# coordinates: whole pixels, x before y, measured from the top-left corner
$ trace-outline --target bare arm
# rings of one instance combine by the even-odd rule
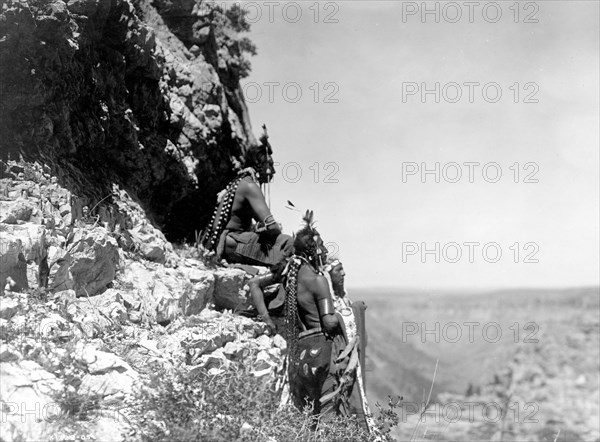
[[[243,190],[243,194],[245,198],[249,203],[253,212],[253,218],[257,221],[263,221],[272,215],[266,203],[265,199],[259,186],[253,182],[245,182]],[[271,234],[277,235],[281,233],[279,226],[275,223],[268,226],[268,232]]]
[[[307,281],[307,287],[313,295],[318,309],[321,322],[326,331],[330,333],[334,331],[339,326],[339,322],[334,310],[331,296],[326,278],[320,275],[316,275]]]

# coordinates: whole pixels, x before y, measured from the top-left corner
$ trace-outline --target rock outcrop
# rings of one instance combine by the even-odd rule
[[[234,174],[233,164],[243,163],[248,146],[256,144],[239,81],[249,72],[248,53],[255,53],[252,43],[240,34],[250,29],[239,7],[224,11],[220,5],[194,1],[146,0],[6,0],[0,9],[0,184],[0,335],[2,440],[131,440],[137,417],[131,412],[154,372],[219,375],[236,364],[250,369],[250,375],[270,382],[281,377],[285,342],[281,336],[270,337],[264,323],[231,313],[249,308],[247,275],[243,270],[204,264],[189,245],[172,246],[171,240],[194,239],[211,215],[216,194]]]
[[[122,230],[100,225],[96,217],[69,222],[77,209],[68,203],[74,196],[51,177],[42,174],[27,181],[24,176],[0,180],[0,191],[8,208],[15,201],[46,214],[40,218],[19,219],[16,223],[1,222],[3,261],[12,264],[3,268],[3,292],[0,298],[0,354],[2,418],[2,440],[46,440],[50,437],[62,439],[76,438],[84,434],[93,434],[97,440],[120,440],[126,438],[136,417],[123,415],[129,408],[122,404],[132,403],[149,382],[149,367],[190,372],[205,370],[212,376],[219,375],[236,363],[249,367],[253,376],[273,380],[281,375],[285,342],[281,336],[268,337],[266,324],[233,314],[231,310],[247,310],[250,304],[247,281],[250,276],[236,268],[209,268],[201,261],[192,257],[195,253],[188,247],[176,249],[144,218],[138,206],[118,192],[119,204],[136,218],[137,226]],[[38,164],[9,162],[1,164],[7,171],[19,168],[29,174],[43,169]],[[162,259],[149,251],[160,249]],[[64,426],[65,418],[76,427]]]
[[[116,197],[108,198],[116,185],[142,204],[145,214],[172,239],[193,238],[209,217],[215,195],[232,176],[231,157],[242,157],[249,145],[255,142],[239,81],[248,71],[248,63],[243,54],[254,50],[250,42],[237,34],[249,29],[242,16],[235,17],[205,3],[138,0],[99,1],[95,0],[7,0],[0,11],[0,78],[2,89],[0,108],[0,150],[5,160],[7,155],[42,161],[77,201],[64,201],[78,207],[73,215],[78,216],[83,205],[94,206],[110,222],[109,210],[117,205]],[[35,216],[35,208],[14,200],[3,212],[3,222],[12,223]],[[160,262],[165,258],[158,240],[143,248],[148,258]],[[150,232],[141,230],[133,239],[145,242]],[[25,172],[15,168],[8,172],[9,179]],[[63,205],[55,207],[62,218]]]
[[[61,265],[58,269],[52,285],[54,290],[65,290],[74,289],[77,296],[89,296],[94,295],[102,291],[115,279],[119,258],[117,241],[102,227],[95,227],[90,230],[82,228],[77,228],[72,232],[68,248],[63,256]]]

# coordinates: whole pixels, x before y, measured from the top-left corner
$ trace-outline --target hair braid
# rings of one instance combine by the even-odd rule
[[[303,262],[295,256],[292,256],[290,260],[290,266],[288,270],[285,286],[286,290],[285,305],[285,312],[286,338],[288,345],[288,352],[291,362],[295,361],[297,357],[298,335],[299,328],[298,319],[298,311],[297,298],[298,282],[297,278],[299,270]]]
[[[211,219],[203,234],[201,242],[204,248],[210,251],[215,251],[218,245],[220,237],[231,216],[231,212],[236,192],[240,182],[247,175],[243,174],[231,181],[224,190],[224,193],[217,203]]]

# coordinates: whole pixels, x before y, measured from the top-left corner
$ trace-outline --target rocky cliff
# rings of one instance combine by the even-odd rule
[[[0,18],[0,147],[3,158],[38,160],[49,168],[60,184],[71,192],[76,216],[84,205],[96,206],[98,212],[117,208],[120,190],[139,204],[148,218],[172,240],[189,239],[205,224],[216,194],[231,177],[231,157],[242,158],[248,146],[255,142],[239,81],[249,70],[246,54],[255,52],[253,45],[239,34],[249,29],[241,13],[235,9],[226,13],[219,8],[195,1],[105,0],[29,1],[9,0],[3,3]]]
[[[264,324],[230,312],[248,308],[247,274],[240,269],[207,267],[190,246],[175,246],[169,241],[192,240],[211,214],[216,194],[233,175],[233,161],[242,161],[249,146],[256,143],[239,82],[250,70],[246,55],[255,51],[252,43],[241,35],[250,28],[237,8],[226,11],[197,1],[137,0],[3,1],[0,12],[0,251],[1,415],[1,440],[99,440],[144,439],[139,429],[150,410],[139,408],[156,373],[219,375],[235,362],[252,377],[270,386],[281,373],[281,354],[286,342],[279,336],[267,337]],[[151,422],[168,435],[163,419]]]

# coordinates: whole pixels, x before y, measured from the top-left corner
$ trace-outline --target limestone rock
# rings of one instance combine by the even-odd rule
[[[166,254],[169,249],[172,248],[160,231],[149,224],[144,224],[129,230],[129,232],[137,250],[137,252],[147,260],[162,263],[166,262]]]
[[[22,354],[17,350],[11,346],[3,342],[0,346],[0,362],[13,362],[18,361],[22,359]]]
[[[55,334],[59,333],[68,329],[68,325],[65,319],[61,316],[55,313],[50,313],[49,315],[41,320],[37,329],[38,329],[40,336],[44,338],[47,338]]]
[[[141,300],[139,295],[137,292],[121,291],[120,296],[125,307],[129,309],[139,310],[141,306]]]
[[[132,323],[137,324],[141,323],[143,318],[142,313],[138,311],[132,311],[128,313],[128,318]]]
[[[274,346],[282,350],[284,350],[287,348],[287,344],[286,340],[280,335],[278,334],[273,337],[273,342]]]
[[[223,353],[230,359],[235,360],[241,360],[246,356],[249,351],[248,347],[244,343],[238,342],[227,342],[223,349]]]
[[[121,293],[114,289],[108,289],[101,294],[88,298],[77,300],[74,305],[76,305],[79,311],[84,312],[84,315],[97,316],[100,320],[102,316],[117,320],[123,320],[127,318],[127,313]],[[101,311],[101,315],[97,314]]]
[[[0,18],[6,38],[2,41],[4,57],[0,73],[5,83],[0,143],[2,152],[17,153],[21,151],[30,156],[43,157],[44,163],[60,170],[60,175],[72,193],[91,207],[98,203],[112,183],[121,181],[131,194],[137,196],[158,226],[168,225],[169,233],[180,239],[207,222],[215,194],[227,183],[231,169],[230,155],[240,156],[255,140],[239,80],[246,72],[236,35],[223,15],[212,20],[194,12],[195,2],[132,2],[128,0],[54,0],[38,3],[11,1],[0,10]],[[46,194],[66,225],[78,215],[77,201],[50,194],[55,183],[50,183]],[[28,168],[12,166],[9,170],[13,177],[29,178]],[[228,48],[218,44],[215,35],[218,27],[227,33]],[[62,90],[65,77],[71,79],[68,95]],[[106,52],[104,46],[107,41],[121,42]],[[79,51],[88,51],[90,57],[78,57]],[[204,105],[215,106],[204,115]],[[57,105],[55,96],[64,97]],[[94,103],[82,108],[80,103]],[[173,149],[162,149],[170,143]]]
[[[183,347],[188,349],[189,364],[194,365],[196,364],[199,358],[206,354],[211,353],[224,347],[226,343],[229,343],[235,341],[236,335],[230,331],[225,331],[221,332],[218,332],[214,334],[201,336],[197,339],[191,339],[182,342]]]
[[[186,289],[180,300],[180,304],[183,312],[186,315],[191,315],[200,313],[205,306],[211,301],[214,293],[215,285],[215,276],[210,272],[206,271],[202,272],[198,270],[198,271],[188,273],[191,283]]]
[[[119,259],[117,242],[108,233],[103,227],[97,227],[91,230],[80,228],[75,229],[72,243],[69,247],[69,251],[58,271],[53,282],[53,288],[62,290],[74,289],[78,296],[93,296],[114,280]]]
[[[231,363],[226,357],[223,352],[220,348],[215,351],[207,355],[202,356],[200,361],[199,366],[205,369],[217,368],[217,369],[229,367]]]
[[[215,272],[215,281],[214,302],[216,307],[222,309],[235,310],[248,303],[248,291],[243,289],[246,277],[246,273],[242,270],[233,268],[226,268]]]
[[[122,373],[117,371],[111,371],[104,374],[94,375],[88,374],[83,377],[82,382],[79,388],[78,393],[86,395],[97,395],[103,397],[114,395],[120,393],[129,394],[133,393],[133,389],[137,376],[133,370]]]
[[[61,389],[61,382],[52,374],[44,370],[36,363],[32,361],[23,361],[19,363],[13,362],[1,362],[0,367],[0,400],[2,404],[2,425],[0,425],[0,439],[7,441],[18,440],[47,440],[52,431],[50,422],[53,418],[61,413],[51,395]]]
[[[162,323],[169,323],[179,316],[184,315],[193,315],[199,313],[213,297],[215,278],[211,272],[197,270],[191,271],[185,267],[178,269],[167,268],[151,263],[145,263],[129,261],[124,264],[123,272],[119,276],[119,280],[122,285],[135,287],[137,295],[141,303],[141,309],[147,312],[152,320]],[[188,275],[192,275],[194,283],[190,281]]]
[[[156,321],[160,324],[168,323],[172,321],[180,315],[181,311],[178,300],[175,293],[171,292],[167,286],[162,281],[158,280],[155,283],[152,293],[152,295],[157,303],[156,308]]]
[[[16,314],[19,309],[19,303],[15,300],[11,298],[0,298],[0,318],[5,319],[10,319]]]
[[[100,374],[104,374],[110,371],[114,370],[119,372],[123,372],[129,370],[130,368],[123,360],[119,358],[114,354],[100,351],[95,352],[95,360],[87,366],[90,373],[95,375]]]
[[[132,393],[134,385],[139,379],[138,375],[127,363],[117,356],[111,353],[98,350],[93,346],[78,343],[75,352],[75,357],[87,366],[88,374],[83,377],[82,382],[78,390],[80,394],[93,395],[98,395],[104,397],[121,393],[127,395]]]
[[[17,200],[8,202],[0,201],[0,206],[1,212],[0,222],[8,224],[16,224],[19,222],[29,222],[33,214],[37,214],[38,210],[36,205],[28,199],[22,198],[18,198]]]
[[[46,254],[45,228],[40,225],[27,224],[17,225],[0,224],[0,241],[3,245],[0,249],[0,261],[2,264],[0,267],[0,294],[3,294],[7,278],[10,277],[15,281],[16,287],[12,291],[20,291],[29,288],[27,276],[27,262],[32,261],[39,262]]]

